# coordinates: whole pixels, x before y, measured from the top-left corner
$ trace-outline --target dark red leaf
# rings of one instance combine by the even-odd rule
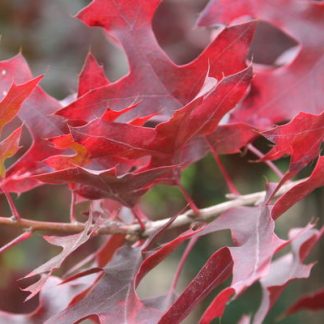
[[[313,115],[306,113],[299,113],[293,120],[286,124],[265,132],[261,134],[276,145],[261,159],[264,160],[275,160],[280,158],[285,155],[291,156],[289,170],[285,177],[285,179],[292,177],[318,156],[320,150],[320,146],[324,136],[324,130],[323,126],[324,118],[324,114],[317,115]]]
[[[160,167],[137,173],[128,173],[122,176],[116,176],[116,171],[113,169],[106,171],[95,171],[77,167],[54,172],[41,174],[33,177],[39,180],[48,183],[56,184],[69,183],[78,183],[74,190],[82,196],[90,199],[109,198],[116,200],[127,206],[131,206],[135,204],[140,196],[141,196],[153,185],[158,182],[172,184],[174,183],[174,177],[173,166],[169,167]]]
[[[55,112],[61,107],[58,101],[47,94],[39,87],[37,87],[29,98],[23,104],[18,114],[19,117],[29,129],[34,139],[44,140],[46,138],[56,136],[62,133],[62,129],[65,129],[64,123],[58,118],[52,115]],[[0,62],[0,70],[5,71],[5,72],[0,79],[0,89],[3,91],[7,91],[12,83],[21,83],[32,79],[32,74],[26,62],[21,54],[19,54],[11,59],[5,60]],[[38,83],[40,79],[36,78],[33,82]],[[45,124],[48,127],[44,127]]]
[[[313,229],[311,225],[309,225],[305,228],[301,229],[294,229],[289,232],[289,237],[291,241],[292,248],[292,252],[285,255],[273,261],[267,274],[260,281],[263,292],[262,302],[254,318],[254,323],[259,324],[263,323],[265,316],[280,296],[283,291],[291,280],[309,277],[311,270],[314,264],[309,264],[305,265],[303,262],[312,248],[317,242],[321,238],[322,232]],[[307,253],[301,253],[305,248],[307,245]]]
[[[50,275],[55,270],[61,267],[61,266],[67,257],[82,245],[87,242],[90,238],[92,233],[91,226],[92,228],[92,220],[93,219],[89,218],[84,229],[81,233],[76,234],[67,236],[44,236],[44,239],[50,244],[62,247],[63,249],[60,253],[28,274],[23,278],[33,277],[31,276],[42,275],[39,281],[24,289],[24,291],[29,291],[32,293],[28,296],[28,300],[29,299],[36,295],[40,291]]]
[[[0,142],[0,178],[4,178],[6,173],[5,162],[7,159],[12,157],[17,153],[20,148],[19,143],[21,135],[22,130],[22,126],[18,128],[13,132],[6,138]]]
[[[107,78],[104,71],[103,67],[99,65],[94,56],[90,52],[87,56],[84,66],[80,74],[79,78],[78,97],[80,97],[89,91],[102,86],[108,85],[111,82]]]
[[[26,314],[16,314],[0,311],[0,322],[7,323],[19,324],[34,323],[43,323],[49,318],[62,310],[67,307],[69,302],[73,297],[76,293],[77,294],[83,286],[79,284],[72,284],[60,285],[61,281],[58,277],[50,276],[47,281],[40,293],[39,303],[37,308],[33,312]]]
[[[67,323],[73,323],[91,316],[96,315],[102,323],[154,323],[159,316],[162,310],[151,305],[145,305],[145,302],[140,300],[135,291],[133,279],[135,274],[142,259],[142,257],[140,249],[123,246],[117,253],[105,269],[102,277],[86,296],[76,304],[70,306],[63,311],[57,314],[47,321],[48,324],[60,322]]]
[[[219,23],[229,23],[237,19],[245,18],[249,16],[263,20],[279,28],[298,41],[300,48],[299,52],[292,62],[279,68],[261,69],[257,72],[253,82],[252,91],[240,109],[235,112],[232,119],[236,121],[243,121],[263,127],[273,123],[289,120],[302,111],[317,114],[322,112],[324,108],[324,78],[324,58],[323,54],[324,44],[323,32],[324,24],[324,3],[313,1],[303,2],[296,0],[287,1],[283,0],[258,1],[246,0],[212,0],[201,14],[199,22],[200,25],[209,26]]]
[[[231,255],[227,247],[225,247],[215,252],[207,261],[196,276],[189,284],[184,291],[176,300],[168,310],[160,319],[159,323],[163,324],[172,323],[178,323],[185,319],[194,307],[214,289],[230,276],[232,272],[233,263]]]
[[[197,154],[188,154],[188,146],[193,145],[192,152],[199,143],[189,144],[196,137],[207,135],[214,131],[222,117],[240,101],[244,95],[251,79],[251,69],[249,68],[237,74],[226,77],[219,82],[214,89],[199,97],[187,105],[175,112],[173,116],[167,121],[158,125],[155,129],[135,126],[127,124],[106,122],[106,121],[99,119],[80,127],[71,128],[71,133],[75,141],[79,143],[85,147],[92,159],[100,159],[101,163],[107,155],[111,163],[115,163],[113,157],[116,156],[115,162],[118,158],[132,159],[148,156],[152,159],[151,166],[176,165],[183,162],[190,163],[199,158]]]
[[[308,311],[314,311],[323,310],[324,308],[324,290],[323,288],[319,290],[310,294],[306,295],[299,299],[291,306],[289,308],[285,313],[288,315],[294,314],[294,313],[305,310]]]
[[[241,148],[242,148],[255,139],[258,135],[257,130],[249,125],[242,123],[232,123],[234,124],[221,125],[217,128],[215,132],[207,136],[209,143],[214,147],[215,151],[219,154],[230,154],[239,153]]]
[[[172,113],[192,100],[197,95],[205,81],[206,75],[220,79],[225,76],[239,72],[246,67],[245,59],[255,26],[254,22],[223,29],[217,37],[202,53],[197,59],[183,66],[176,66],[161,49],[152,30],[151,22],[160,1],[139,1],[135,9],[132,3],[125,0],[119,1],[117,5],[113,0],[94,0],[85,8],[78,13],[77,17],[89,26],[102,26],[109,35],[120,43],[125,51],[129,62],[130,71],[127,76],[116,82],[89,92],[58,113],[70,120],[78,120],[89,121],[103,114],[107,108],[118,110],[137,102],[138,108],[124,115],[123,120],[130,120],[135,117],[156,114],[169,117]]]
[[[125,235],[118,234],[110,236],[105,243],[99,250],[96,254],[96,260],[99,267],[103,267],[108,264],[108,263],[111,259],[118,248],[122,246],[125,242]]]
[[[40,87],[36,87],[28,98],[22,104],[22,106],[17,115],[27,127],[33,138],[34,142],[27,152],[17,161],[10,168],[7,173],[7,177],[6,182],[2,184],[6,191],[10,191],[20,193],[31,189],[41,184],[40,182],[30,178],[30,174],[37,166],[37,162],[57,152],[47,141],[47,138],[60,135],[67,131],[67,126],[57,117],[52,114],[62,107],[58,101],[46,94]],[[0,71],[2,71],[0,82],[0,91],[8,92],[12,83],[22,83],[32,79],[32,75],[28,66],[21,54],[9,59],[0,62]],[[30,89],[30,93],[40,80],[40,77],[33,80],[29,85]]]
[[[212,302],[208,307],[201,318],[199,323],[202,324],[209,324],[213,319],[222,317],[225,310],[226,305],[230,299],[235,293],[234,289],[230,287],[223,289],[218,295]]]
[[[310,177],[295,186],[277,200],[274,205],[272,212],[272,218],[276,219],[296,203],[301,200],[313,191],[318,188],[324,185],[324,157],[321,156],[318,160],[316,165]]]
[[[3,90],[4,97],[0,103],[0,133],[6,124],[7,124],[15,118],[25,100],[29,97],[43,76],[40,76],[27,82],[22,84],[16,85],[15,83],[11,85],[8,91]],[[5,88],[2,86],[1,84],[1,88]]]
[[[267,206],[259,207],[242,207],[228,211],[213,222],[213,226],[218,225],[218,230],[229,228],[232,234],[232,238],[236,246],[229,248],[233,262],[233,277],[231,285],[218,294],[212,302],[210,307],[206,310],[201,319],[202,323],[206,323],[215,317],[221,317],[225,308],[226,303],[228,302],[230,297],[241,293],[266,274],[273,256],[279,249],[286,245],[285,241],[279,239],[274,232],[274,222],[271,217],[269,207]]]

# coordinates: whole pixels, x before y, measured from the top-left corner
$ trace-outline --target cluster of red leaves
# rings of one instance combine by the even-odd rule
[[[312,266],[303,262],[315,244],[321,237],[324,231],[314,229],[312,225],[290,231],[288,240],[282,240],[274,233],[275,221],[283,212],[317,188],[323,185],[324,157],[318,157],[324,134],[324,50],[323,46],[324,2],[303,2],[296,0],[212,0],[200,15],[197,25],[218,28],[212,41],[200,55],[188,64],[179,66],[173,63],[160,47],[152,30],[152,20],[161,0],[114,1],[110,0],[94,0],[76,15],[85,25],[102,27],[107,36],[122,47],[128,58],[129,74],[113,83],[90,53],[80,74],[77,98],[65,107],[38,87],[41,77],[33,78],[22,55],[0,62],[0,132],[5,128],[11,133],[0,144],[0,166],[1,188],[4,193],[22,193],[44,184],[67,184],[75,197],[93,200],[84,232],[64,237],[50,236],[44,238],[51,244],[61,246],[62,252],[30,273],[27,277],[40,275],[40,280],[25,289],[31,292],[29,299],[40,292],[39,308],[27,316],[0,313],[1,320],[18,322],[74,323],[86,318],[102,323],[179,323],[211,292],[232,277],[231,281],[219,292],[201,317],[201,324],[223,315],[227,303],[258,281],[264,290],[260,308],[253,317],[243,319],[255,323],[261,323],[290,280],[309,277]],[[275,145],[260,161],[274,160],[288,154],[291,158],[290,167],[277,186],[269,188],[266,200],[258,207],[243,207],[230,210],[212,222],[190,230],[156,248],[154,243],[158,233],[131,246],[125,243],[125,236],[118,234],[109,236],[106,243],[95,255],[87,268],[78,268],[75,274],[62,282],[52,275],[69,255],[93,236],[104,217],[113,218],[121,205],[135,210],[140,197],[156,183],[180,185],[179,178],[182,170],[212,151],[214,155],[236,153],[256,138],[259,133]],[[179,296],[173,290],[153,299],[143,300],[136,294],[136,288],[145,275],[181,244],[224,229],[230,229],[233,243],[216,251]],[[256,19],[266,21],[296,40],[299,46],[297,54],[285,53],[289,60],[281,66],[256,67],[252,81],[252,64],[247,63],[247,56],[257,23]],[[311,176],[273,203],[274,192],[316,158],[318,162]],[[19,151],[19,141],[25,125],[32,138],[31,146],[6,171],[4,161]],[[291,313],[303,307],[316,308],[322,292],[302,300],[287,312]],[[274,254],[291,244],[291,252],[273,261]],[[65,297],[56,304],[51,302],[54,293]],[[9,126],[19,120],[23,124],[13,131]],[[273,127],[277,122],[289,122],[283,126]],[[105,212],[98,211],[98,200]],[[13,243],[30,237],[26,235]]]

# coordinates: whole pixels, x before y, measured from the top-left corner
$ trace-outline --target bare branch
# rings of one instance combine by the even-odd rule
[[[189,210],[179,215],[170,226],[169,228],[174,228],[188,225],[196,221],[202,221],[207,222],[212,220],[220,214],[232,208],[241,206],[259,204],[264,198],[267,192],[263,191],[254,193],[238,196],[233,199],[210,207],[204,208],[199,210],[199,216],[195,215],[193,211]],[[56,222],[38,221],[22,218],[17,220],[15,217],[0,217],[0,224],[23,229],[27,229],[33,232],[36,231],[50,232],[58,234],[69,234],[78,233],[83,230],[85,225],[82,223],[68,223]],[[126,225],[116,222],[110,221],[100,226],[96,233],[97,235],[106,234],[111,234],[140,235],[142,237],[147,237],[161,228],[169,221],[169,217],[161,220],[146,222],[144,232],[138,224],[130,225]],[[276,193],[276,197],[282,195],[288,191],[293,187],[305,179],[284,184]]]

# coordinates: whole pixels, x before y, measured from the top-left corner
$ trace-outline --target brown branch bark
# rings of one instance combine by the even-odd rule
[[[232,208],[241,206],[258,204],[264,199],[266,192],[264,191],[239,196],[227,201],[210,207],[204,208],[199,210],[199,216],[196,216],[192,210],[189,210],[182,214],[178,215],[174,222],[170,226],[170,228],[174,228],[188,225],[196,221],[202,221],[207,222],[212,220],[218,215]],[[52,222],[31,220],[23,218],[17,219],[14,217],[0,217],[0,225],[3,225],[31,231],[39,231],[60,234],[72,234],[81,232],[84,228],[84,223],[72,223]],[[138,224],[130,225],[126,225],[116,222],[108,222],[100,226],[96,232],[96,234],[111,234],[140,235],[146,237],[153,233],[165,225],[169,219],[167,218],[161,220],[146,222],[144,232]],[[288,191],[294,186],[305,179],[297,181],[291,182],[284,185],[280,188],[276,194],[276,196],[282,195]]]

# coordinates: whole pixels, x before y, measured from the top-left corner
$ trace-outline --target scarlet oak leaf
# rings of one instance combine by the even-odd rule
[[[87,56],[84,66],[80,74],[79,78],[78,93],[78,97],[80,97],[89,91],[96,88],[103,86],[108,85],[110,82],[106,76],[103,67],[99,65],[94,56],[90,52]]]
[[[136,173],[132,173],[130,172],[120,176],[116,176],[116,170],[112,169],[104,171],[96,171],[78,167],[65,169],[61,170],[37,175],[33,176],[37,179],[46,183],[58,184],[67,183],[76,183],[77,185],[74,190],[80,195],[89,199],[110,198],[118,201],[127,206],[133,206],[143,194],[157,182],[161,183],[172,184],[174,183],[174,166],[162,167]]]
[[[92,232],[91,225],[92,227],[92,218],[89,218],[84,229],[81,233],[76,234],[67,236],[44,236],[44,239],[50,244],[62,247],[63,249],[60,253],[42,265],[32,271],[32,272],[25,276],[25,278],[32,277],[38,275],[42,275],[39,281],[24,289],[26,291],[30,291],[31,295],[27,298],[29,299],[36,295],[40,291],[47,280],[53,271],[61,267],[66,258],[78,248],[89,240],[91,236]]]
[[[109,237],[108,237],[105,243],[100,248],[96,253],[96,263],[97,263],[99,267],[104,267],[110,261],[114,254],[116,250],[122,246],[125,242],[125,235],[120,234],[116,234]]]
[[[88,318],[93,315],[99,318],[101,323],[148,323],[155,323],[159,317],[162,310],[157,306],[153,307],[152,305],[141,300],[137,295],[135,291],[134,280],[134,276],[142,259],[141,251],[137,248],[133,248],[125,246],[119,250],[112,260],[104,270],[101,278],[88,294],[85,298],[49,319],[46,323],[48,324],[60,322],[67,323],[73,323]]]
[[[16,154],[20,148],[19,146],[20,136],[21,138],[22,127],[20,127],[13,132],[6,138],[0,142],[0,178],[4,178],[6,173],[5,165],[5,161],[9,158],[10,158]]]
[[[39,82],[42,78],[42,76],[38,77],[20,85],[12,84],[7,94],[5,90],[4,91],[6,94],[0,103],[0,132],[2,131],[3,127],[15,118],[24,101],[28,98]]]
[[[304,264],[303,262],[313,247],[321,237],[322,232],[314,229],[309,225],[303,229],[295,229],[290,231],[289,235],[292,246],[292,252],[285,255],[275,260],[271,265],[268,274],[263,278],[260,281],[262,287],[263,295],[261,304],[253,320],[253,324],[262,324],[267,313],[278,299],[283,291],[291,280],[309,277],[313,264]]]
[[[272,258],[275,253],[287,243],[279,239],[274,232],[274,222],[271,217],[268,205],[259,207],[243,207],[230,210],[218,218],[212,223],[214,228],[223,229],[230,229],[232,234],[232,238],[235,243],[235,247],[229,247],[230,252],[233,262],[233,276],[231,285],[219,293],[212,302],[203,315],[201,319],[201,323],[207,323],[216,317],[222,317],[226,304],[233,295],[237,295],[241,293],[265,275],[269,267]]]
[[[42,139],[61,134],[64,122],[59,120],[61,119],[51,115],[61,107],[58,101],[47,94],[39,87],[37,87],[29,98],[23,104],[18,114],[19,117],[28,128],[35,140],[36,139]],[[0,79],[0,90],[8,92],[9,88],[12,83],[21,83],[32,79],[32,74],[27,63],[21,54],[16,55],[18,56],[0,62],[0,70],[5,71]],[[45,123],[48,127],[43,127]],[[36,83],[37,78],[35,80]]]
[[[36,309],[30,313],[24,314],[15,314],[7,312],[0,311],[0,322],[7,323],[17,324],[21,324],[44,323],[49,317],[53,316],[60,311],[67,307],[69,303],[73,296],[79,292],[82,286],[74,283],[61,285],[62,280],[56,277],[51,276],[46,283],[40,293],[39,303]]]
[[[39,181],[32,180],[30,176],[34,169],[37,168],[37,162],[57,152],[46,140],[46,138],[60,135],[67,131],[67,127],[57,116],[53,116],[53,113],[58,110],[61,106],[58,101],[46,94],[40,87],[36,87],[30,95],[22,104],[21,108],[18,113],[18,117],[20,118],[31,134],[33,139],[33,144],[23,156],[11,166],[7,173],[7,178],[3,185],[7,191],[18,192],[23,192],[41,184]],[[8,92],[12,83],[21,83],[26,82],[32,79],[32,74],[24,58],[20,54],[10,59],[1,61],[0,66],[1,75],[0,82],[0,91]],[[39,80],[37,78],[30,82],[36,82],[34,87]],[[30,86],[34,85],[31,83]]]
[[[184,242],[189,239],[195,237],[199,237],[208,234],[213,231],[212,228],[209,232],[209,227],[205,228],[201,227],[195,231],[191,230],[191,229],[181,234],[171,241],[166,243],[162,245],[162,247],[156,250],[152,251],[145,251],[145,258],[141,264],[136,274],[135,285],[137,286],[146,274],[155,267],[161,262],[179,246]]]
[[[306,295],[299,299],[291,306],[289,308],[285,313],[288,315],[294,314],[294,313],[305,310],[306,311],[314,311],[323,310],[324,308],[324,290],[323,288],[321,289],[316,291],[310,294]]]
[[[170,120],[159,124],[155,129],[107,121],[104,118],[95,120],[84,126],[78,127],[71,127],[71,133],[75,141],[86,147],[92,159],[104,158],[104,156],[129,159],[142,158],[146,156],[151,158],[150,167],[155,167],[167,165],[181,165],[185,160],[185,163],[190,163],[202,157],[206,152],[200,156],[196,153],[190,153],[201,143],[189,142],[196,137],[208,135],[215,130],[221,118],[240,101],[246,92],[252,75],[251,69],[247,68],[241,72],[224,78],[212,89],[206,94],[199,97],[174,113]],[[190,152],[188,146],[195,146]]]
[[[220,317],[226,304],[233,294],[238,293],[259,279],[266,275],[270,259],[277,250],[284,246],[285,242],[278,239],[273,232],[274,224],[266,207],[254,208],[246,207],[226,213],[213,222],[195,231],[190,230],[150,254],[143,261],[141,251],[135,248],[125,247],[120,249],[104,270],[102,275],[88,292],[86,296],[49,320],[48,324],[56,321],[73,322],[93,316],[97,316],[102,323],[113,323],[117,319],[126,323],[131,321],[140,323],[163,321],[161,305],[168,306],[168,301],[161,299],[162,304],[150,303],[139,299],[135,291],[135,287],[147,272],[159,263],[181,243],[185,240],[195,236],[199,237],[217,231],[230,228],[236,247],[225,248],[215,253],[202,269],[201,274],[207,275],[212,273],[220,280],[213,281],[216,285],[232,273],[233,265],[233,280],[231,286],[223,290],[217,297],[217,313]],[[211,289],[210,280],[203,281],[204,288],[198,284],[199,273],[176,303],[180,303],[183,307],[183,314],[165,312],[173,318],[184,318],[191,310],[183,304],[183,296],[188,297],[194,304],[200,301]],[[311,244],[303,247],[303,256],[311,248]],[[210,315],[210,309],[202,319],[203,324]],[[215,261],[216,263],[221,260],[219,267],[209,267]],[[116,314],[124,314],[123,320]],[[266,217],[267,223],[260,219]],[[215,308],[212,313],[215,315]]]
[[[207,136],[208,141],[213,147],[218,154],[232,154],[239,153],[241,148],[245,147],[248,143],[254,140],[258,135],[257,130],[249,125],[242,123],[233,123],[229,124],[223,125],[218,126],[214,133]]]
[[[39,180],[50,183],[66,183],[70,182],[83,186],[77,193],[85,195],[84,186],[93,187],[92,194],[86,194],[88,198],[100,198],[104,197],[115,199],[129,206],[135,203],[136,199],[155,183],[160,182],[172,184],[176,182],[178,173],[180,168],[204,156],[206,151],[196,151],[195,147],[190,150],[191,141],[196,137],[208,135],[214,131],[220,120],[244,95],[251,79],[251,69],[247,68],[241,72],[224,78],[213,88],[174,113],[170,120],[160,124],[155,128],[151,128],[116,122],[110,118],[114,115],[108,110],[101,118],[79,127],[70,127],[71,135],[64,135],[50,140],[57,149],[71,149],[75,150],[75,155],[62,155],[52,156],[44,161],[57,171],[42,174],[35,177]],[[127,181],[134,179],[133,184]]]
[[[204,313],[199,323],[202,324],[209,324],[213,319],[218,318],[222,317],[225,310],[226,305],[230,299],[235,293],[234,289],[230,287],[223,289],[218,295],[217,298],[215,298]]]
[[[172,113],[192,100],[201,89],[208,71],[210,76],[219,79],[225,76],[238,72],[246,67],[245,59],[253,33],[255,23],[253,22],[223,29],[216,38],[197,59],[183,66],[177,66],[170,60],[160,47],[156,40],[152,29],[151,22],[160,1],[137,1],[135,9],[131,2],[124,0],[117,2],[110,0],[94,0],[77,14],[77,17],[89,26],[102,26],[108,34],[120,43],[125,51],[129,62],[130,70],[128,75],[114,83],[92,90],[73,103],[61,110],[58,114],[70,120],[82,120],[87,122],[101,116],[107,108],[119,110],[138,101],[138,107],[123,116],[122,121],[131,120],[136,117],[157,114],[169,117]]]
[[[313,191],[318,188],[324,186],[324,157],[320,156],[318,160],[316,165],[310,177],[295,186],[277,200],[273,206],[272,215],[273,218],[276,219],[296,203],[301,200]]]
[[[324,26],[324,2],[290,0],[290,1],[281,0],[261,1],[247,0],[241,1],[215,0],[210,2],[203,12],[200,17],[199,24],[204,26],[219,23],[228,23],[248,16],[260,19],[272,24],[296,39],[300,46],[299,52],[292,62],[281,67],[257,71],[250,94],[240,109],[235,112],[232,117],[233,121],[243,121],[263,127],[273,123],[289,120],[302,111],[317,114],[322,112],[324,108],[324,58],[323,54],[324,44],[323,30]]]
[[[56,170],[60,170],[70,168],[77,166],[83,166],[87,164],[89,160],[89,153],[86,147],[74,141],[74,140],[70,133],[65,135],[63,135],[53,138],[51,138],[50,141],[56,149],[63,150],[68,149],[72,149],[75,153],[72,155],[56,155],[48,157],[45,161],[48,165]]]
[[[199,237],[222,230],[227,229],[231,230],[234,246],[227,248],[230,253],[232,262],[225,263],[228,266],[233,264],[232,273],[233,277],[231,285],[224,289],[218,294],[204,314],[201,320],[202,323],[206,323],[216,317],[221,317],[228,301],[234,295],[238,295],[266,274],[270,264],[272,256],[280,249],[286,245],[286,241],[280,240],[274,233],[274,222],[271,217],[269,207],[264,206],[260,207],[244,207],[231,210],[225,213],[209,224],[195,231],[188,231],[182,234],[175,239],[165,244],[160,248],[152,252],[145,258],[136,275],[136,286],[144,276],[185,240],[194,237]],[[198,302],[206,294],[199,295],[202,293],[197,287],[196,294],[191,294],[189,288],[183,292],[184,296],[190,296],[192,302]],[[228,269],[223,267],[218,274],[214,273],[215,276],[223,276],[222,270]],[[190,307],[189,308],[183,312],[190,311]],[[182,305],[182,299],[178,301]],[[178,313],[173,316],[181,316]],[[192,283],[195,284],[195,278]],[[205,284],[201,281],[201,285]]]
[[[293,120],[286,124],[265,132],[261,134],[276,145],[261,159],[264,160],[273,160],[278,159],[284,155],[291,155],[289,170],[288,174],[286,174],[285,178],[291,177],[297,173],[318,156],[322,140],[323,142],[324,132],[324,128],[323,124],[324,120],[324,114],[316,115],[305,113],[299,113]]]
[[[231,275],[233,263],[229,250],[225,247],[215,252],[207,261],[196,276],[189,284],[184,291],[176,300],[160,319],[159,323],[163,324],[172,323],[179,323],[184,320],[194,307],[206,296],[214,289],[218,286]]]
[[[238,73],[227,77],[226,77],[217,84],[215,88],[204,97],[193,101],[181,109],[175,112],[169,121],[160,124],[156,127],[157,135],[154,144],[168,150],[181,151],[181,147],[195,137],[208,135],[214,132],[220,121],[226,113],[232,109],[242,99],[246,92],[252,76],[252,71],[250,67]]]

